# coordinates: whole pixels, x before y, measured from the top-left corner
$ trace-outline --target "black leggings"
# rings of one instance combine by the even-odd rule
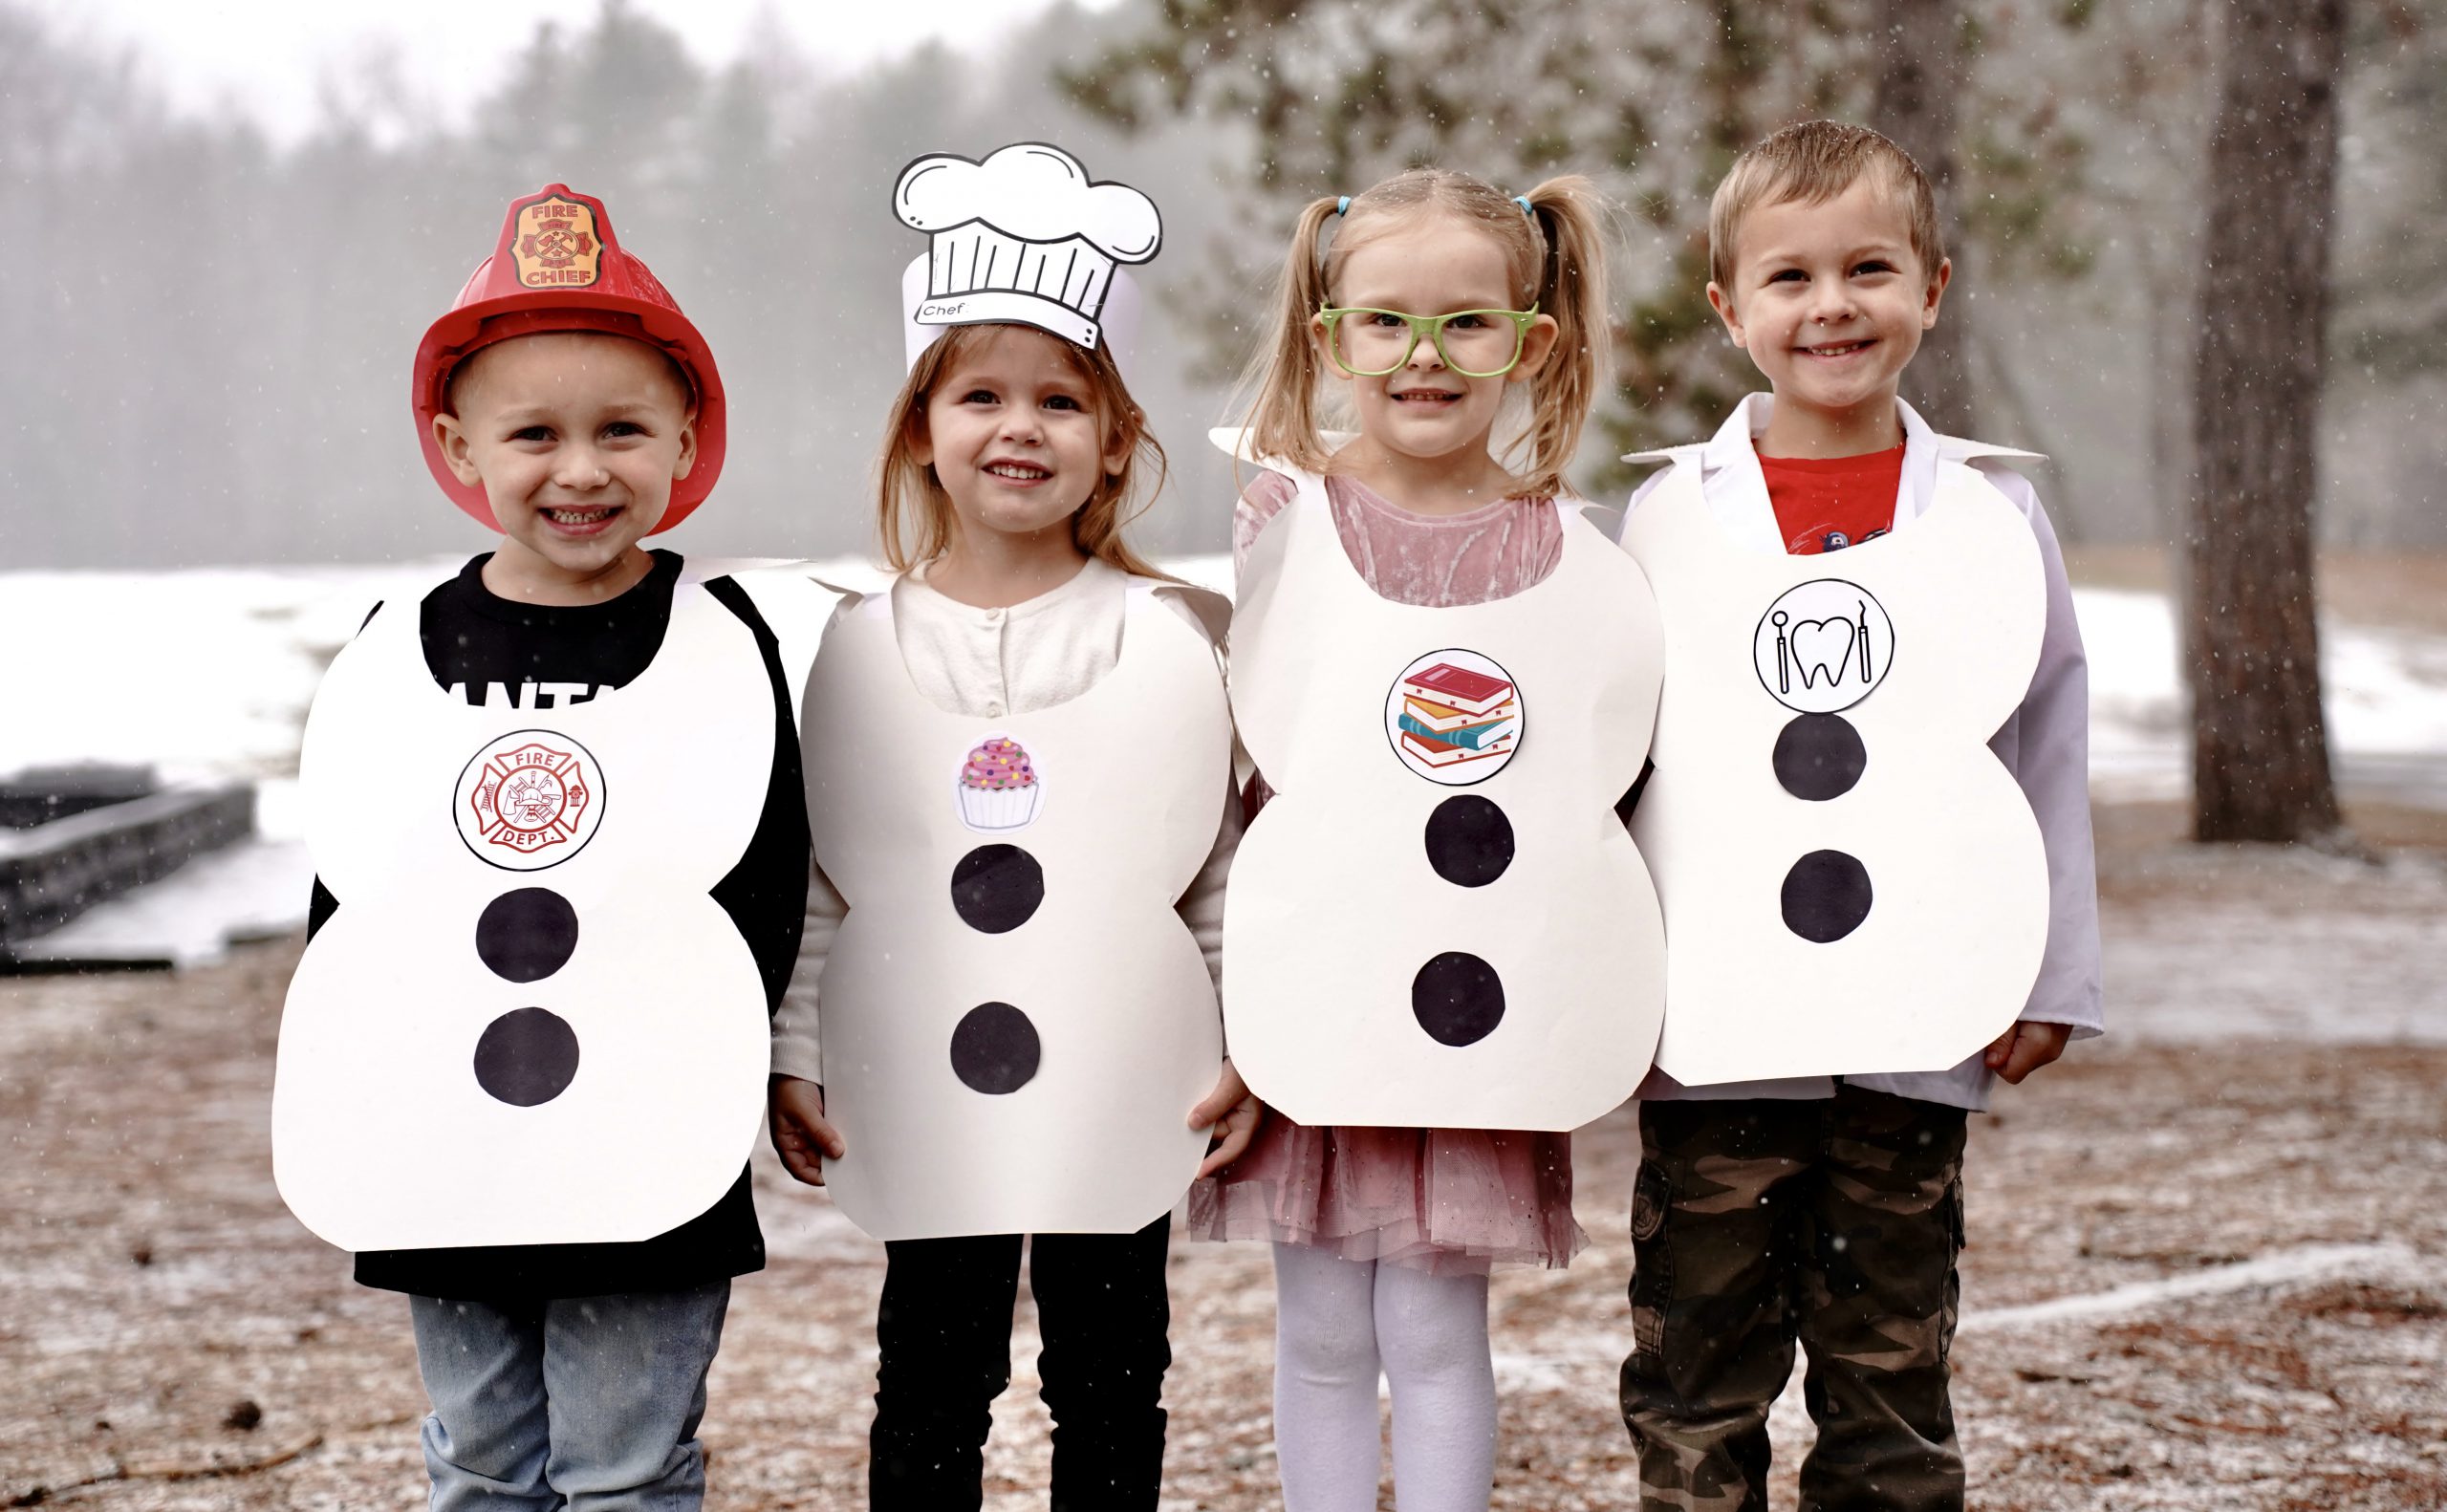
[[[1056,1512],[1152,1512],[1159,1500],[1166,1415],[1160,1404],[1162,1377],[1171,1361],[1165,1268],[1170,1222],[1168,1214],[1133,1235],[1035,1235],[1030,1250],[1029,1278],[1040,1319],[1042,1396],[1053,1419],[1050,1507]],[[1008,1383],[1010,1331],[1022,1248],[1021,1235],[891,1242],[877,1329],[880,1355],[871,1443],[870,1507],[879,1512],[972,1512],[982,1504],[982,1449],[991,1426],[991,1403]]]

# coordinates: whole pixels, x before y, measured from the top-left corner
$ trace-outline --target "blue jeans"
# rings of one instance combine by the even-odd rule
[[[705,1486],[702,1451],[695,1436],[706,1403],[705,1379],[720,1341],[731,1284],[725,1280],[693,1289],[504,1304],[411,1296],[421,1372],[433,1406],[421,1434],[437,1512],[697,1512]]]

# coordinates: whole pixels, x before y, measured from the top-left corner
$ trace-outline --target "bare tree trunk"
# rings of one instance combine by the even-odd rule
[[[2340,827],[2323,719],[2313,584],[2316,445],[2337,155],[2337,89],[2342,66],[2343,0],[2232,0],[2226,16],[2223,80],[2210,144],[2208,218],[2196,349],[2195,423],[2198,459],[2188,523],[2187,662],[2195,709],[2196,836],[2202,840],[2305,840],[2333,835]]]
[[[1937,193],[1939,225],[1959,243],[1960,223],[1955,212],[1955,143],[1960,101],[1967,77],[1960,0],[1874,0],[1873,22],[1877,70],[1871,123],[1915,158]],[[1903,381],[1904,394],[1938,432],[1960,435],[1975,432],[1980,412],[1974,384],[1971,292],[1959,277],[1937,326],[1929,332]],[[1958,275],[1965,269],[1960,245],[1954,252]]]

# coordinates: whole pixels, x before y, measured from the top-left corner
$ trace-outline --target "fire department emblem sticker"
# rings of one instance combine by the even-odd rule
[[[601,246],[592,206],[554,195],[519,207],[516,232],[511,239],[511,250],[522,286],[534,289],[576,288],[594,285],[599,275]]]
[[[598,827],[604,804],[604,788],[598,763],[585,747],[566,736],[543,729],[512,731],[487,744],[468,762],[457,784],[452,815],[464,842],[478,858],[502,869],[524,872],[546,869],[568,859],[584,848]]]

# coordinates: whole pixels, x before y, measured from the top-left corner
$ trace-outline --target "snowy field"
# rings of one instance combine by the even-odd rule
[[[293,772],[299,727],[321,668],[377,600],[418,593],[455,565],[442,560],[385,568],[228,569],[150,573],[0,572],[0,645],[34,651],[12,657],[11,702],[0,727],[0,774],[30,764],[84,760],[154,762],[172,774],[242,775],[273,780]],[[2178,685],[2176,628],[2170,601],[2156,594],[2077,588],[2076,603],[2091,662],[2094,787],[2109,799],[2178,796],[2184,788],[2186,702]],[[2447,636],[2328,622],[2323,659],[2332,739],[2348,773],[2393,781],[2447,754]],[[790,571],[767,565],[744,576],[801,665],[812,653],[825,601],[799,590]],[[1173,571],[1219,589],[1228,588],[1228,561],[1220,555],[1175,560]],[[268,832],[284,833],[294,819],[275,801],[265,818]],[[2420,780],[2447,782],[2447,769]]]
[[[2329,738],[2341,779],[2357,789],[2428,807],[2447,808],[2447,636],[2345,623],[2330,616],[2323,620],[2322,670]],[[2076,609],[2090,664],[2091,766],[2093,794],[2110,801],[2181,797],[2189,790],[2188,698],[2179,686],[2179,636],[2172,602],[2158,594],[2076,587]]]
[[[154,764],[169,778],[249,777],[259,784],[261,844],[206,860],[144,897],[111,905],[54,940],[57,948],[111,951],[166,940],[173,958],[193,963],[217,956],[223,936],[264,939],[301,921],[306,871],[293,780],[300,729],[320,671],[377,600],[414,596],[455,565],[443,560],[380,568],[227,569],[149,573],[0,572],[0,645],[32,651],[14,658],[9,705],[0,714],[0,775],[32,765],[90,760]],[[2328,624],[2325,648],[2330,728],[2342,779],[2352,792],[2447,810],[2447,635]],[[2180,798],[2189,787],[2185,700],[2178,686],[2175,616],[2163,595],[2081,588],[2075,597],[2091,660],[2093,791],[2104,802]],[[782,637],[787,665],[802,673],[819,637],[829,599],[804,583],[805,565],[746,564],[742,575]],[[1171,566],[1190,580],[1228,589],[1227,557],[1180,558]]]

